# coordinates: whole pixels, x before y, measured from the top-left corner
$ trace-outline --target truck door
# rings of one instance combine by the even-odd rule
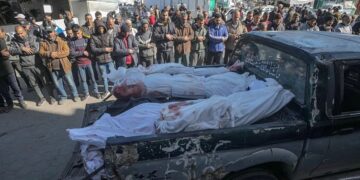
[[[328,87],[331,88],[335,88],[334,95],[333,106],[328,114],[329,119],[331,120],[333,124],[329,148],[324,160],[319,168],[320,171],[328,173],[350,170],[360,167],[360,93],[360,60],[354,61],[343,61],[335,62],[334,65],[335,82],[334,87]]]

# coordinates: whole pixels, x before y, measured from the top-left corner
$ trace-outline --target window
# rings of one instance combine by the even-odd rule
[[[261,78],[272,78],[278,81],[282,86],[290,91],[295,94],[295,98],[299,103],[304,104],[305,99],[305,95],[306,73],[307,66],[305,62],[291,55],[281,51],[262,44],[256,43],[247,43],[243,44],[239,44],[240,46],[235,51],[232,57],[232,61],[239,60],[245,62],[245,67],[247,70]]]
[[[350,62],[343,62],[339,63],[336,67],[336,96],[337,114],[356,111],[360,111],[360,62],[348,61]]]

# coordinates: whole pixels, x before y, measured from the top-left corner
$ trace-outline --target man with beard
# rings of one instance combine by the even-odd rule
[[[206,53],[207,39],[206,34],[207,36],[207,29],[205,26],[205,20],[204,18],[201,14],[197,16],[196,23],[193,27],[194,34],[194,38],[192,42],[191,49],[192,47],[191,58],[191,65],[194,66],[202,66],[205,60]]]
[[[43,82],[40,84],[45,85],[45,82],[42,76],[40,69],[36,65],[36,61],[35,55],[39,50],[39,45],[36,41],[36,39],[34,36],[28,35],[24,28],[21,26],[16,26],[15,29],[16,34],[12,40],[11,44],[9,48],[10,55],[18,55],[20,59],[20,64],[23,72],[29,81],[30,85],[34,90],[39,99],[36,105],[41,107],[46,100],[41,90],[40,86],[38,82]],[[50,105],[55,101],[53,97],[50,97]],[[50,95],[52,90],[48,89]]]
[[[232,20],[226,24],[226,26],[228,30],[229,36],[225,44],[226,49],[225,51],[224,64],[227,64],[230,55],[234,50],[237,43],[241,35],[247,32],[246,26],[240,20],[240,16],[241,14],[239,10],[235,10],[233,13]]]
[[[91,14],[87,13],[86,15],[85,13],[85,21],[86,21],[84,25],[82,25],[83,37],[90,39],[91,37],[95,32],[95,25],[93,21],[93,18]]]
[[[64,21],[66,28],[72,28],[73,25],[77,24],[74,19],[73,13],[70,11],[65,11],[65,17]]]
[[[220,64],[220,63],[222,59],[223,52],[225,51],[225,46],[224,41],[225,43],[228,38],[228,32],[226,27],[223,21],[222,22],[221,14],[217,13],[214,18],[214,22],[211,23],[209,27],[209,34],[208,32],[209,38],[208,59],[206,63],[209,64]]]
[[[317,25],[317,16],[312,14],[308,16],[307,21],[303,24],[302,25],[300,28],[301,31],[319,31],[319,27]]]
[[[288,30],[300,30],[301,23],[300,22],[300,14],[296,13],[294,13],[290,22],[286,24],[286,25],[285,29]]]
[[[261,18],[261,14],[260,10],[254,10],[253,17],[253,21],[249,24],[247,26],[247,31],[250,32],[258,27],[258,25],[260,22]]]
[[[5,36],[5,32],[4,29],[0,28],[0,113],[4,112],[8,112],[12,110],[14,105],[13,100],[10,93],[10,86],[13,91],[15,96],[18,100],[20,104],[21,107],[25,109],[26,105],[21,91],[19,86],[16,80],[16,77],[14,71],[10,62],[9,59],[10,54],[6,46]]]
[[[156,43],[157,47],[157,59],[159,64],[171,62],[174,62],[174,36],[176,35],[174,23],[170,21],[169,12],[165,10],[164,9],[161,13],[161,17],[160,21],[157,22],[154,27],[154,32],[153,37]]]
[[[61,38],[56,35],[55,29],[52,25],[45,27],[45,31],[48,33],[48,37],[40,44],[40,56],[45,59],[47,67],[51,74],[52,79],[57,90],[60,96],[58,103],[59,105],[63,105],[68,96],[65,90],[64,85],[64,80],[66,80],[68,85],[70,86],[71,92],[73,96],[73,101],[76,102],[80,101],[80,99],[73,78],[71,66],[71,63],[68,58],[69,54],[69,48],[68,43]]]
[[[138,46],[134,36],[131,34],[131,30],[128,26],[124,24],[121,28],[121,31],[114,41],[114,55],[118,58],[116,59],[122,63],[120,64],[125,64],[125,67],[130,67],[137,66],[138,62],[137,52],[138,50]]]
[[[351,18],[352,17],[346,14],[345,13],[342,17],[342,22],[337,24],[337,26],[335,28],[335,32],[338,32],[348,34],[352,34]]]
[[[276,14],[274,18],[274,20],[272,24],[268,27],[269,30],[274,31],[285,31],[285,28],[283,23],[283,19],[281,15],[282,14]]]
[[[111,54],[113,51],[113,47],[114,45],[112,37],[107,32],[107,31],[106,27],[102,21],[98,21],[97,25],[96,26],[96,32],[92,37],[90,41],[90,45],[91,49],[92,52],[95,57],[96,63],[98,64],[103,81],[105,90],[105,94],[104,98],[110,94],[109,89],[108,80],[106,75],[112,71],[114,70],[114,66],[112,56],[111,58]],[[117,67],[121,66],[121,65],[119,61],[115,61]]]
[[[155,49],[155,45],[152,40],[152,34],[153,34],[149,27],[149,22],[145,19],[143,19],[142,22],[142,26],[136,36],[136,39],[138,43],[139,51],[139,64],[144,65],[142,66],[147,67],[153,64],[154,62]]]
[[[331,15],[326,15],[324,18],[324,24],[319,27],[320,31],[334,32],[334,29],[332,25],[333,25],[334,21],[334,17]]]
[[[253,13],[254,12],[250,11],[248,13],[247,11],[246,19],[243,21],[246,27],[250,26],[251,22],[252,24],[253,18]]]
[[[194,33],[192,29],[190,24],[188,22],[188,15],[186,12],[182,12],[181,15],[181,19],[176,26],[176,34],[174,38],[175,46],[175,61],[176,63],[180,63],[186,66],[188,66],[190,62],[191,42],[194,37]]]

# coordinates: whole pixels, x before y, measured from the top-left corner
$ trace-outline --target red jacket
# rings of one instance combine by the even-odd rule
[[[156,19],[154,15],[151,15],[149,18],[149,24],[153,26],[156,22]]]

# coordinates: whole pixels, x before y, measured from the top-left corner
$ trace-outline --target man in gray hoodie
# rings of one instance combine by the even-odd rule
[[[139,64],[141,64],[145,67],[147,67],[153,64],[154,62],[155,49],[155,45],[152,40],[152,32],[149,27],[149,23],[147,20],[143,19],[141,23],[142,23],[141,27],[139,31],[136,35],[136,39],[138,43],[139,51]]]
[[[36,106],[41,106],[46,100],[42,92],[38,82],[42,82],[42,86],[45,84],[40,69],[36,65],[35,58],[35,54],[39,52],[39,45],[36,41],[36,37],[27,34],[26,30],[21,26],[16,26],[15,29],[16,34],[11,43],[9,49],[10,55],[19,55],[20,60],[20,64],[25,75],[29,80],[30,85],[33,87],[39,99]],[[50,105],[56,100],[52,97],[50,97]],[[52,90],[48,89],[50,95]]]

